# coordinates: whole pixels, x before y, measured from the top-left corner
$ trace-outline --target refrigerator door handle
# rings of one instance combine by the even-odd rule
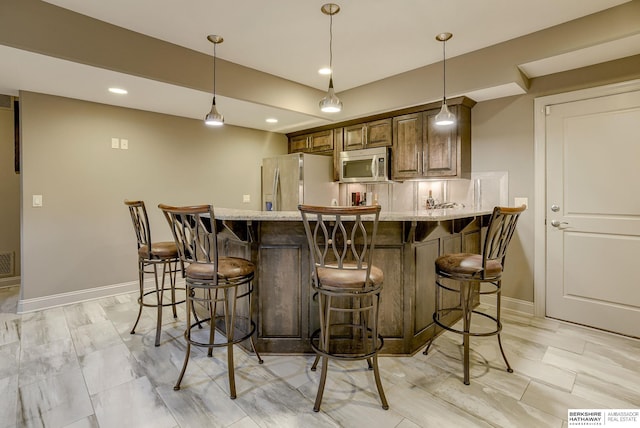
[[[272,191],[273,205],[273,210],[278,212],[279,208],[278,198],[277,191],[278,193],[279,173],[279,167],[276,167],[274,174],[273,187]]]

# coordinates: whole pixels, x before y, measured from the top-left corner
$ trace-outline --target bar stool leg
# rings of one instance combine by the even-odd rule
[[[510,365],[508,361],[502,345],[501,336],[500,332],[502,328],[500,315],[501,311],[501,281],[498,281],[497,285],[496,300],[496,314],[497,324],[496,330],[499,331],[497,335],[498,342],[501,353],[504,361],[507,367],[507,372],[512,373],[514,372]]]
[[[324,389],[326,381],[328,366],[328,357],[323,355],[322,359],[321,376],[318,390],[313,410],[317,413],[320,409],[320,406],[322,401]]]
[[[473,283],[465,282],[461,282],[460,289],[463,320],[463,356],[464,378],[464,385],[470,385],[470,374],[469,376],[470,368],[469,348],[470,336],[470,327],[472,312],[472,300],[474,285]]]
[[[382,385],[379,371],[378,360],[378,356],[377,351],[372,358],[373,362],[374,380],[375,378],[376,386],[381,400],[382,408],[388,411],[389,407]],[[376,294],[375,296],[372,296],[372,308],[373,314],[372,337],[374,349],[378,347],[378,333],[377,329],[378,323],[378,311],[380,300],[380,295]],[[377,299],[375,305],[373,303],[373,299]]]
[[[376,354],[373,358],[373,365],[374,377],[377,389],[381,400],[383,410],[388,410],[389,406],[382,386],[381,379],[379,371],[378,362],[378,357]]]
[[[252,324],[253,322],[251,317],[252,305],[252,298],[251,300],[252,292],[252,284],[250,283],[246,286],[250,288],[247,290],[248,294],[248,308],[249,318],[248,320],[249,328],[252,328]],[[263,361],[256,347],[252,334],[249,338],[251,346],[258,360],[259,364],[263,364]]]
[[[211,290],[207,290],[209,302],[209,314],[210,322],[209,343],[213,344],[215,339],[216,318],[217,310],[218,293],[219,289],[215,289],[214,297],[212,298]],[[212,357],[213,347],[208,347],[208,357]]]
[[[186,287],[186,326],[185,337],[187,346],[184,359],[183,366],[177,381],[173,389],[178,390],[180,389],[180,385],[186,371],[190,356],[191,344],[191,311],[194,310],[193,307],[192,294],[193,296],[194,291],[187,282]]]
[[[158,277],[158,273],[157,264],[153,263],[153,267],[155,284],[156,293],[157,311],[157,321],[156,330],[155,345],[156,347],[160,345],[160,341],[162,322],[164,287],[165,283],[164,270],[163,271],[163,275],[161,285],[159,284]]]
[[[143,302],[144,290],[143,286],[144,280],[144,266],[142,261],[139,261],[138,267],[139,271],[139,299],[138,297],[139,311],[136,320],[129,334],[135,334],[135,330],[137,326],[140,319],[143,307]]]
[[[171,299],[173,314],[174,319],[177,319],[176,300],[175,285],[176,287],[176,280],[177,260],[174,264],[173,269],[170,261],[164,262],[163,271],[163,279],[166,274],[166,270],[167,266],[169,275],[171,291]]]

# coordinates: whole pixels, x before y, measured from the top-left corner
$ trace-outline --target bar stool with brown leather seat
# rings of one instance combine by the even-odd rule
[[[143,307],[157,307],[157,320],[155,346],[159,346],[160,342],[163,308],[168,306],[172,306],[174,318],[177,318],[176,305],[184,302],[186,300],[176,301],[176,276],[179,260],[177,248],[175,242],[153,242],[151,238],[151,229],[144,201],[130,201],[124,200],[125,204],[129,209],[137,241],[139,288],[139,295],[138,299],[139,309],[138,315],[130,333],[134,334],[142,313]],[[145,292],[144,277],[149,273],[154,274],[155,288]],[[162,282],[158,280],[158,265],[162,265]],[[165,290],[170,292],[170,301],[165,303],[164,296]],[[166,286],[165,279],[168,274],[170,285]],[[150,300],[150,295],[155,295],[155,299]]]
[[[502,324],[500,319],[501,305],[501,285],[507,249],[516,227],[519,216],[526,209],[524,205],[518,208],[502,207],[495,207],[488,223],[482,254],[462,253],[446,254],[437,258],[435,262],[436,278],[436,299],[433,320],[437,326],[463,336],[463,356],[464,384],[469,385],[469,344],[470,336],[497,336],[500,350],[508,372],[513,372],[504,352],[500,335]],[[477,308],[481,295],[495,295],[496,303],[495,313],[483,312]],[[471,324],[474,314],[490,320],[488,325],[472,330]],[[462,329],[452,327],[445,321],[445,317],[450,318],[458,313],[462,318]],[[457,295],[458,305],[451,307],[445,307],[444,293],[453,293]],[[435,336],[429,342],[423,354],[427,354]]]
[[[219,256],[216,225],[213,207],[208,205],[177,207],[160,204],[159,207],[163,212],[171,228],[181,259],[185,266],[184,273],[187,291],[187,323],[184,335],[187,345],[183,367],[173,390],[179,390],[190,358],[191,346],[195,346],[208,348],[208,356],[212,356],[213,347],[227,347],[227,367],[231,399],[236,399],[233,345],[248,339],[261,365],[263,362],[254,345],[252,336],[256,329],[256,324],[251,318],[251,299],[255,267],[251,261],[240,258]],[[191,313],[197,304],[208,312],[207,318],[191,323]],[[196,333],[204,322],[209,322],[209,332],[202,335]],[[245,303],[243,311],[239,310],[238,303]],[[216,334],[216,328],[222,332],[222,336]]]
[[[340,207],[326,207],[299,205],[309,245],[312,265],[312,286],[318,295],[320,328],[312,334],[311,345],[317,356],[310,370],[315,371],[318,361],[322,359],[321,377],[313,411],[319,411],[325,386],[329,359],[348,360],[367,360],[368,368],[373,370],[376,386],[384,410],[389,408],[382,386],[378,365],[378,354],[383,345],[383,339],[378,333],[378,309],[384,276],[382,271],[372,264],[380,210],[380,206]]]

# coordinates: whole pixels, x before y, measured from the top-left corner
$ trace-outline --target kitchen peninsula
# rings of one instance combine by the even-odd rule
[[[435,282],[434,260],[443,253],[464,251],[480,253],[481,231],[492,211],[467,208],[404,212],[381,212],[376,245],[375,264],[383,270],[385,276],[380,309],[379,328],[384,339],[383,355],[410,355],[421,349],[436,332],[432,318],[435,300]],[[247,258],[257,265],[252,308],[253,318],[257,324],[256,348],[262,353],[312,353],[309,337],[318,326],[318,311],[310,283],[311,273],[308,245],[299,211],[258,211],[216,208],[215,213],[219,228],[219,244],[223,254]]]

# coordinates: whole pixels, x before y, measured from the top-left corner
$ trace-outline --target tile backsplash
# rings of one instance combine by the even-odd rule
[[[354,192],[369,193],[377,197],[378,202],[382,207],[383,211],[417,211],[426,210],[426,200],[430,190],[437,203],[454,202],[461,206],[488,209],[498,205],[508,205],[508,172],[504,171],[492,171],[471,173],[471,179],[416,181],[397,182],[380,184],[362,184],[356,183],[340,184],[340,205],[351,205],[351,194]]]

